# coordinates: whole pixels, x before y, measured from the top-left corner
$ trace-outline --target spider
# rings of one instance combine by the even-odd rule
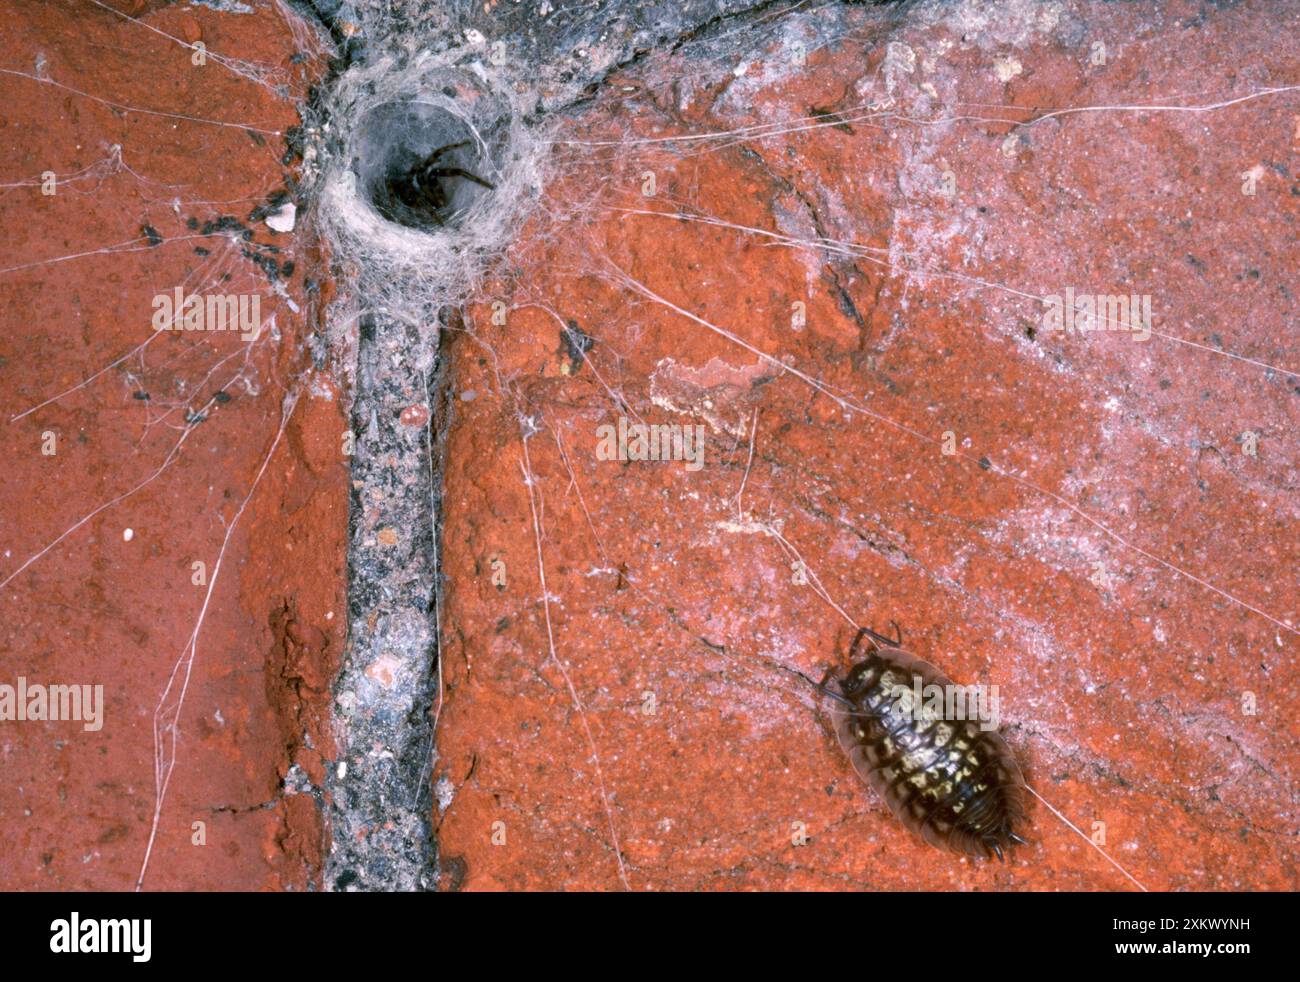
[[[445,179],[456,177],[472,181],[489,190],[495,190],[495,185],[462,167],[439,165],[440,159],[450,152],[470,145],[470,141],[466,140],[436,148],[424,159],[404,171],[388,177],[385,184],[389,197],[414,212],[440,226],[445,224],[445,212],[450,202],[450,197],[444,184]]]

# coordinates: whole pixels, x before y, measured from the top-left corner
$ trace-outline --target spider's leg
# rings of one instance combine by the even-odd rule
[[[438,148],[431,153],[422,163],[421,168],[426,168],[438,160],[445,154],[453,150],[471,145],[469,140],[464,140],[457,143],[446,145]]]
[[[495,185],[480,177],[468,171],[458,167],[451,167],[447,168],[439,167],[430,169],[426,173],[434,177],[459,177],[470,180],[490,190],[495,190]]]

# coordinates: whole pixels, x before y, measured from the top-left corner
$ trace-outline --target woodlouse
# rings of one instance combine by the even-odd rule
[[[838,683],[839,693],[829,689],[830,671],[819,688],[831,701],[830,713],[839,740],[855,769],[907,828],[932,845],[976,858],[1003,857],[1003,850],[1026,841],[1016,831],[1026,823],[1024,779],[1009,747],[995,729],[983,729],[979,720],[933,717],[916,712],[910,693],[934,684],[946,692],[954,691],[953,683],[933,665],[901,649],[901,634],[896,641],[863,627],[856,636],[850,650],[851,669]],[[868,646],[864,656],[858,659],[865,640]]]

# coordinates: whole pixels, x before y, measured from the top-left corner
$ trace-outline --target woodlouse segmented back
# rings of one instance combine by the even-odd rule
[[[830,674],[820,687],[831,701],[830,713],[840,742],[857,772],[880,796],[893,814],[915,833],[932,845],[977,858],[1003,857],[1003,850],[1026,841],[1016,832],[1026,823],[1024,779],[1008,745],[995,730],[982,728],[980,719],[950,718],[920,712],[911,693],[933,685],[948,693],[955,690],[954,684],[933,665],[901,649],[898,642],[864,628],[858,632],[850,651],[852,666],[845,678],[837,679],[838,693],[829,688]]]

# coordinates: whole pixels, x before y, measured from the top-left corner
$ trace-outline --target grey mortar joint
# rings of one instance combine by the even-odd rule
[[[436,641],[433,614],[437,573],[430,428],[406,426],[399,420],[402,406],[428,405],[431,397],[422,380],[434,376],[436,352],[424,342],[417,327],[368,315],[362,318],[352,422],[355,441],[349,548],[349,641],[345,662],[335,684],[335,709],[340,755],[330,775],[332,844],[325,875],[327,889],[414,891],[433,887],[432,801],[430,792],[433,748],[431,707],[436,694]]]

